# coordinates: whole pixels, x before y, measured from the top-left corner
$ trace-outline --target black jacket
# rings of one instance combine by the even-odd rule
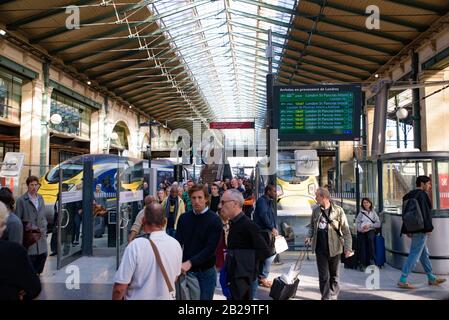
[[[36,298],[41,290],[41,284],[39,278],[35,273],[26,251],[24,247],[14,242],[0,240],[0,300],[19,300],[19,291],[23,290],[25,293],[24,300],[30,300]]]
[[[255,270],[257,276],[258,262],[263,261],[270,256],[270,250],[260,234],[260,228],[254,223],[242,212],[241,212],[239,216],[230,221],[230,227],[228,237],[227,246],[229,252],[238,250],[248,252],[253,251],[252,257],[247,259],[240,259],[236,260],[238,264],[247,264],[254,263],[254,266],[238,266],[238,270]],[[232,274],[233,270],[228,270],[228,274]]]
[[[259,272],[259,263],[264,260],[270,255],[268,247],[262,238],[259,231],[259,227],[254,223],[242,212],[229,222],[230,226],[228,237],[228,249],[225,264],[225,269],[227,273],[227,282],[231,292],[232,300],[253,300],[251,287]]]
[[[432,205],[429,197],[426,192],[419,189],[415,189],[406,194],[403,198],[403,202],[409,199],[414,198],[418,201],[423,217],[424,229],[418,231],[412,232],[407,231],[403,223],[401,230],[401,234],[418,233],[423,233],[432,232],[433,228],[431,211],[432,209]]]

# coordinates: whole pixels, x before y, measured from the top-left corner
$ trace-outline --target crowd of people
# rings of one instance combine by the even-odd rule
[[[190,292],[182,294],[192,299],[213,300],[218,278],[224,294],[230,300],[253,300],[259,286],[270,288],[273,284],[269,279],[270,268],[275,258],[274,239],[279,235],[277,219],[274,208],[277,196],[276,185],[267,185],[262,196],[256,199],[250,181],[234,178],[209,184],[197,184],[190,180],[183,185],[176,182],[162,185],[156,195],[145,193],[144,206],[137,214],[128,236],[128,243],[118,270],[115,275],[112,296],[113,300],[132,299],[174,299],[183,289]],[[44,213],[45,203],[39,192],[39,179],[33,175],[26,179],[27,191],[15,200],[12,192],[6,187],[0,188],[0,284],[0,299],[11,299],[22,300],[35,298],[41,291],[39,276],[43,271],[47,257],[47,221]],[[344,210],[332,200],[328,188],[318,188],[315,195],[317,204],[313,209],[306,242],[315,254],[321,295],[323,300],[336,299],[340,290],[339,279],[340,260],[342,255],[347,258],[353,255],[351,234]],[[439,285],[446,280],[433,274],[426,243],[428,235],[432,232],[431,203],[427,193],[430,188],[430,178],[421,175],[416,181],[416,188],[404,196],[403,201],[416,199],[424,220],[424,229],[409,231],[404,224],[401,232],[411,238],[410,252],[397,284],[399,288],[410,289],[415,287],[406,280],[419,258],[427,274],[429,285]],[[363,266],[373,265],[375,257],[374,238],[381,223],[370,199],[362,198],[361,210],[356,219],[357,235],[360,246],[359,258]],[[94,195],[94,203],[102,207],[106,207],[105,198],[101,191],[101,185],[97,185]],[[33,235],[31,229],[35,230],[33,242],[28,242]],[[79,235],[75,232],[75,242]]]
[[[125,251],[123,261],[116,275],[113,298],[118,299],[140,296],[139,289],[148,290],[147,285],[141,287],[137,282],[143,273],[149,277],[156,272],[162,273],[161,262],[165,270],[172,270],[181,258],[181,268],[179,273],[185,274],[190,281],[195,281],[198,292],[190,294],[202,300],[212,300],[217,283],[217,272],[221,275],[223,292],[229,292],[228,299],[252,299],[255,295],[258,284],[269,288],[272,284],[267,279],[271,263],[274,257],[271,246],[273,237],[277,236],[276,219],[273,209],[276,189],[272,184],[266,188],[263,204],[256,205],[254,211],[255,197],[251,183],[242,179],[234,178],[230,180],[216,181],[211,184],[196,184],[189,179],[182,188],[177,182],[170,185],[161,184],[156,197],[149,195],[144,198],[145,207],[138,213],[130,232],[128,239],[130,243]],[[153,262],[147,265],[140,262],[148,258],[152,236],[148,235],[147,229],[161,230],[176,240],[182,248],[182,257],[161,255],[159,262],[155,263],[156,256],[153,248]],[[153,285],[165,287],[164,295],[156,289],[149,299],[170,298],[170,286],[164,284],[166,280],[160,276],[159,283]],[[148,246],[146,253],[141,256],[135,246]],[[124,269],[133,270],[137,273],[136,277],[123,275]],[[241,258],[232,260],[230,257],[241,257],[243,251],[246,265],[239,266]],[[164,224],[149,224],[148,221],[164,220]],[[156,235],[154,242],[157,246],[157,240],[165,241]],[[129,293],[122,292],[124,287],[128,288]],[[253,272],[241,274],[242,270]],[[133,242],[139,238],[138,244]],[[172,279],[170,271],[168,279]],[[173,281],[172,288],[176,287]]]

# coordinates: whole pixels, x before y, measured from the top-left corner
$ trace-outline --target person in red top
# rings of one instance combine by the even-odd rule
[[[227,237],[229,232],[229,228],[228,219],[225,217],[220,213],[220,218],[222,222],[223,226],[223,231],[220,237],[220,239],[215,252],[216,256],[216,261],[215,266],[217,270],[218,273],[224,265],[225,257],[225,251],[227,247]]]

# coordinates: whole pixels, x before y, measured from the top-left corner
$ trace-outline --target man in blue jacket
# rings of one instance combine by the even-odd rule
[[[424,225],[424,229],[413,232],[408,231],[404,223],[401,230],[401,234],[406,234],[411,240],[410,252],[402,269],[402,273],[399,281],[397,284],[399,288],[408,289],[415,289],[415,286],[411,285],[407,280],[408,275],[413,270],[419,258],[427,275],[429,285],[439,285],[447,280],[446,279],[436,277],[432,272],[432,266],[429,257],[429,252],[426,243],[428,237],[433,230],[432,217],[431,213],[432,205],[429,197],[427,193],[431,190],[431,181],[429,177],[425,176],[418,176],[416,180],[416,185],[417,189],[411,191],[403,197],[403,202],[410,199],[416,199],[419,205],[423,219]]]
[[[274,211],[274,202],[276,198],[276,185],[270,184],[265,187],[264,195],[257,200],[254,215],[254,222],[260,227],[262,234],[267,241],[267,243],[272,249],[273,240],[279,233],[277,229],[276,218]],[[271,265],[276,255],[273,254],[262,263],[259,276],[259,285],[266,287],[271,287],[272,282],[268,280],[268,277]]]

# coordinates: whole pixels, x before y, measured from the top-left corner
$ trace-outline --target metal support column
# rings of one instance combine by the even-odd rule
[[[383,181],[383,177],[382,162],[379,160],[377,160],[377,168],[378,186],[378,191],[377,189],[378,195],[378,203],[379,213],[383,211],[383,187],[382,185]]]
[[[92,204],[94,199],[93,196],[93,158],[86,157],[83,164],[83,179],[82,190],[83,194],[82,203],[82,228],[83,232],[82,247],[82,254],[84,255],[91,256],[93,253],[93,221]]]
[[[266,137],[267,153],[268,159],[270,159],[270,167],[273,173],[269,175],[268,179],[268,183],[271,184],[276,185],[277,175],[276,171],[277,167],[277,155],[272,156],[271,151],[271,142],[277,144],[277,140],[275,141],[271,141],[271,131],[274,127],[273,120],[273,92],[274,76],[272,72],[273,49],[272,40],[272,31],[270,28],[268,31],[268,44],[266,50],[266,54],[268,61],[268,73],[266,77],[267,88],[267,106]],[[274,203],[274,214],[277,218],[277,200]],[[274,157],[275,161],[271,161]],[[277,152],[277,149],[273,152]]]
[[[386,123],[386,119],[388,98],[389,84],[385,83],[380,83],[381,87],[376,96],[375,108],[374,115],[374,123],[372,137],[372,142],[371,157],[375,158],[385,152],[385,143]]]
[[[51,99],[51,96],[49,96],[50,80],[49,72],[50,64],[47,60],[43,65],[43,77],[44,87],[42,99],[41,129],[40,154],[40,176],[44,176],[47,169],[47,149],[48,145],[47,140],[49,139],[48,130],[49,120],[48,122],[50,112],[49,107]]]
[[[413,121],[414,143],[414,148],[421,150],[421,125],[420,120],[421,122],[420,107],[420,97],[419,88],[412,89]],[[413,80],[416,84],[418,80],[419,68],[419,57],[418,53],[414,52],[412,54],[412,68],[411,72]]]

